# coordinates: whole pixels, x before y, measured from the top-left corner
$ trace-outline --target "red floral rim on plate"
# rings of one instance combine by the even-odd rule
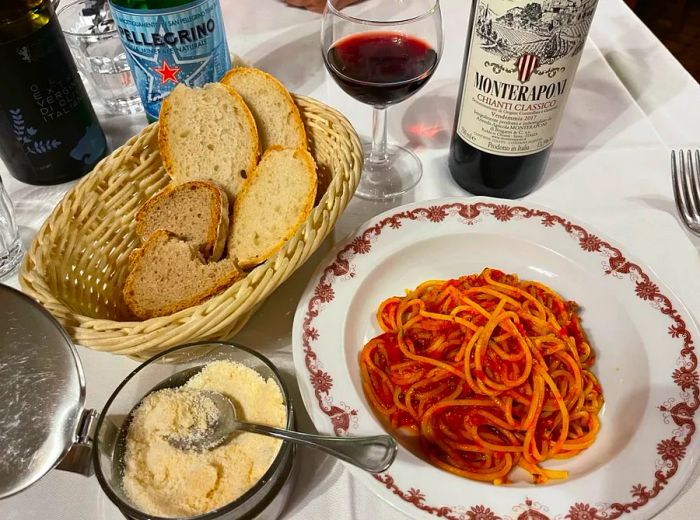
[[[438,224],[451,215],[458,216],[467,225],[473,225],[486,215],[502,222],[518,219],[539,219],[541,225],[548,228],[559,226],[586,252],[607,257],[602,266],[605,274],[620,278],[627,277],[633,282],[636,296],[650,304],[671,320],[667,333],[681,343],[677,367],[670,376],[681,391],[682,401],[675,404],[675,397],[670,397],[658,408],[666,425],[673,421],[678,427],[670,438],[660,439],[656,445],[658,457],[651,487],[638,483],[630,486],[629,497],[618,502],[594,506],[586,503],[573,503],[563,518],[574,520],[614,519],[643,507],[661,492],[676,473],[696,430],[694,416],[700,405],[700,393],[697,358],[691,336],[685,322],[670,300],[638,265],[628,261],[620,250],[568,220],[543,210],[497,203],[480,202],[469,204],[457,202],[416,208],[391,215],[368,228],[337,253],[334,262],[324,269],[307,307],[303,322],[302,344],[305,355],[305,363],[318,405],[324,414],[329,417],[336,435],[346,435],[359,412],[342,403],[335,404],[332,396],[333,378],[319,366],[318,357],[311,344],[319,340],[319,331],[313,326],[321,307],[335,298],[334,284],[339,278],[355,276],[351,261],[354,256],[368,254],[371,250],[373,241],[384,232],[399,229],[404,221],[427,221]],[[390,474],[374,475],[377,480],[394,494],[422,511],[450,520],[500,520],[514,517],[502,517],[483,505],[463,506],[434,506],[425,503],[425,495],[418,489],[411,488],[406,491],[399,488]],[[517,520],[533,519],[550,520],[547,506],[528,500],[511,508],[518,514]]]

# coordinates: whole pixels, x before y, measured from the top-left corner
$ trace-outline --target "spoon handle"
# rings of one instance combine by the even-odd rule
[[[379,473],[387,470],[394,460],[397,450],[397,443],[391,436],[385,435],[354,437],[337,437],[289,431],[267,426],[240,422],[236,422],[236,429],[238,430],[270,436],[321,450],[371,473]]]

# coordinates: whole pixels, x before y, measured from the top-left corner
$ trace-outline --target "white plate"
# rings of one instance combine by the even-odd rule
[[[306,407],[318,431],[340,435],[378,434],[384,431],[362,392],[357,355],[368,340],[381,332],[374,316],[380,302],[428,279],[457,277],[491,267],[548,284],[566,298],[580,303],[582,323],[598,356],[594,370],[600,379],[605,399],[599,436],[592,447],[568,461],[553,461],[546,466],[569,470],[569,479],[536,486],[523,479],[503,487],[467,480],[434,467],[402,447],[389,472],[374,476],[348,466],[373,492],[409,516],[489,520],[522,518],[587,520],[597,518],[651,518],[673,499],[691,474],[699,452],[694,415],[700,405],[697,362],[692,343],[699,331],[684,306],[644,265],[628,257],[610,241],[544,208],[485,198],[453,198],[410,204],[375,217],[337,246],[316,272],[299,304],[294,321],[293,346],[297,377]]]

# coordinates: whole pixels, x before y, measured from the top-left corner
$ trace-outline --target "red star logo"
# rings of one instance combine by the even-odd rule
[[[168,81],[172,81],[174,83],[179,83],[176,77],[177,73],[181,70],[180,67],[173,67],[171,68],[165,60],[163,60],[161,68],[155,68],[154,66],[154,71],[160,74],[161,78],[161,84],[165,85]]]

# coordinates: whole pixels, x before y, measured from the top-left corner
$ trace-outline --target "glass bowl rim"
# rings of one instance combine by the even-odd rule
[[[215,340],[189,343],[170,348],[146,360],[127,375],[114,390],[105,404],[101,411],[96,425],[94,445],[92,453],[94,471],[101,488],[112,502],[122,511],[139,520],[214,520],[227,513],[232,512],[251,498],[269,481],[280,467],[284,469],[285,458],[289,456],[294,457],[293,444],[283,440],[280,448],[267,471],[251,488],[238,498],[219,508],[197,516],[185,517],[160,517],[143,513],[123,500],[113,492],[110,485],[105,477],[100,463],[99,436],[107,411],[126,384],[142,370],[161,358],[178,351],[207,345],[231,347],[254,357],[258,359],[271,370],[286,402],[286,411],[287,415],[286,428],[294,428],[294,418],[292,401],[286,385],[278,369],[266,357],[250,348],[236,343]]]

